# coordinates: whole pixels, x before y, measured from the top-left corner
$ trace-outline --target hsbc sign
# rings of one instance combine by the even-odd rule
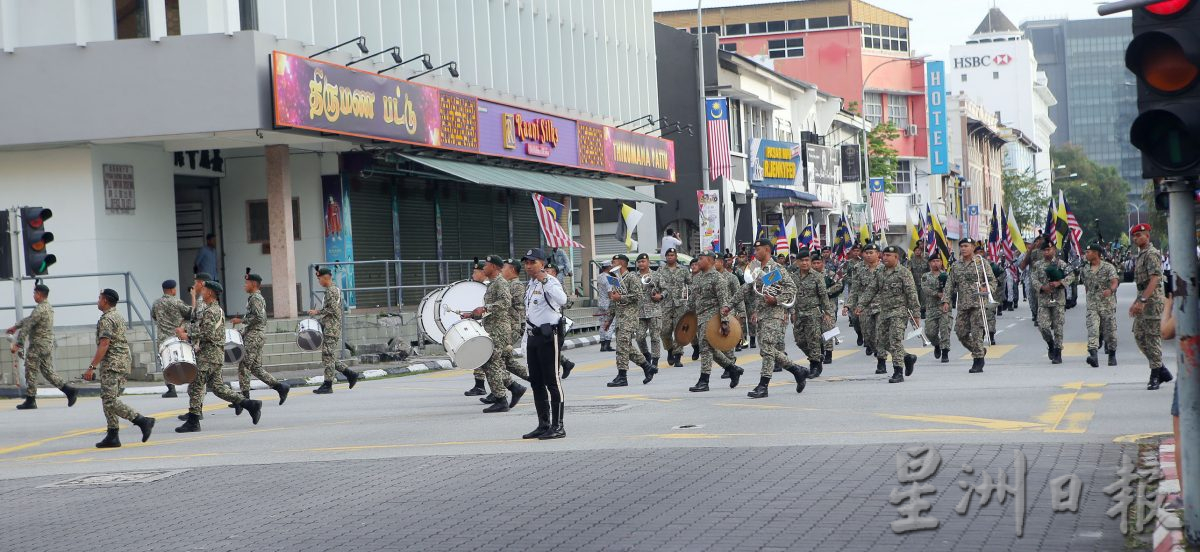
[[[1007,65],[1012,62],[1012,56],[1008,54],[1000,54],[993,56],[973,56],[954,58],[954,65],[955,69],[959,69]]]

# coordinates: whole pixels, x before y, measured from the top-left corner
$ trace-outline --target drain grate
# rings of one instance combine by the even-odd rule
[[[62,481],[39,486],[39,488],[64,488],[97,487],[143,483],[147,483],[159,480],[188,471],[189,470],[168,470],[124,472],[85,475]]]
[[[633,405],[627,404],[593,404],[591,405],[585,404],[583,405],[567,405],[565,408],[567,412],[581,414],[597,414],[617,412],[623,411],[628,409]]]

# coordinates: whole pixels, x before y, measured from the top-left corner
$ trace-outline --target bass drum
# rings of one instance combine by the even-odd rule
[[[225,364],[239,364],[244,356],[245,350],[243,339],[241,335],[238,331],[231,329],[226,329],[225,333],[224,356],[224,360]]]
[[[159,354],[163,372],[164,381],[173,385],[180,385],[189,384],[195,381],[198,371],[194,349],[190,343],[181,341],[175,337],[165,340],[160,348]]]
[[[457,312],[469,312],[484,305],[484,297],[487,287],[486,285],[472,280],[463,280],[452,284],[444,289],[440,295],[436,297],[434,308],[437,318],[437,325],[444,335],[454,326],[463,319]]]
[[[446,333],[438,326],[438,312],[435,310],[438,300],[447,288],[440,288],[425,295],[419,305],[418,312],[418,324],[420,332],[426,337],[428,341],[441,344]]]
[[[455,366],[465,369],[474,369],[482,367],[491,357],[494,349],[494,343],[478,321],[468,319],[464,319],[452,326],[444,337],[443,345]]]
[[[297,329],[297,344],[302,350],[309,351],[315,351],[320,350],[323,340],[323,332],[318,320],[310,318],[299,321]]]

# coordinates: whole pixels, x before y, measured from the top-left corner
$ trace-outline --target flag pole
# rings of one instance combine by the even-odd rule
[[[706,107],[706,89],[704,71],[703,37],[704,33],[702,10],[702,0],[698,0],[696,12],[698,25],[696,34],[697,52],[697,87],[699,95],[699,120],[698,118],[702,182],[704,191],[710,191],[710,161],[708,155],[708,145]]]

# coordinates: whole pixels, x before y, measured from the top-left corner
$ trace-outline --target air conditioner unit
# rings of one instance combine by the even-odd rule
[[[909,194],[909,206],[920,207],[922,204],[921,197],[917,194]]]
[[[918,128],[916,124],[912,125],[908,125],[905,130],[905,134],[909,136],[916,136],[918,132]]]

